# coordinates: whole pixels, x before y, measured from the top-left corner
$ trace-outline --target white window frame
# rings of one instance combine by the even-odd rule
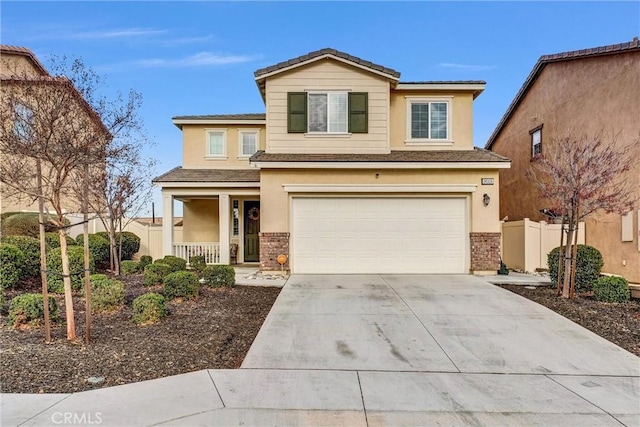
[[[307,91],[307,135],[349,135],[349,100],[348,91],[332,90],[328,90],[326,91]],[[311,95],[317,95],[320,94],[327,95],[327,131],[311,131],[311,110],[310,105],[311,99]],[[329,117],[330,117],[330,104],[329,97],[332,95],[344,95],[346,99],[345,119],[346,127],[345,131],[331,131],[329,127],[330,123]]]
[[[205,158],[209,159],[218,160],[227,159],[227,133],[228,129],[224,128],[210,128],[205,130]],[[210,153],[210,134],[222,134],[222,153]]]
[[[34,123],[34,114],[32,109],[27,105],[20,103],[16,103],[13,108],[14,118],[15,118],[14,122],[13,131],[16,136],[24,142],[28,142],[32,135]]]
[[[531,145],[531,157],[534,158],[538,157],[542,155],[542,126],[538,126],[530,131]],[[536,153],[536,147],[539,147],[539,152]],[[537,142],[536,139],[536,134],[537,136]]]
[[[406,96],[406,138],[405,142],[408,146],[413,144],[418,145],[426,143],[430,145],[453,145],[451,124],[452,110],[452,101],[453,97],[416,97]],[[430,104],[433,103],[446,103],[446,138],[412,138],[412,105],[417,104]],[[430,126],[429,128],[429,134],[431,131]]]
[[[260,149],[260,129],[238,129],[238,158],[245,159],[250,157],[256,152]],[[245,154],[244,149],[243,138],[245,134],[255,134],[256,140],[256,148],[254,152],[250,154]]]

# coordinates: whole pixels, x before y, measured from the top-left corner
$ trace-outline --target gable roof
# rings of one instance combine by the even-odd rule
[[[32,64],[38,73],[42,76],[49,76],[49,74],[45,68],[42,64],[33,53],[32,51],[24,47],[20,47],[8,45],[0,45],[0,56],[6,54],[10,54],[22,56],[26,57]]]
[[[640,52],[640,43],[638,37],[634,37],[633,41],[617,44],[579,50],[563,52],[554,54],[544,55],[540,57],[527,78],[510,105],[486,144],[484,149],[491,149],[492,145],[528,92],[547,65],[557,62],[564,62],[568,61],[594,57],[605,56],[636,51]]]

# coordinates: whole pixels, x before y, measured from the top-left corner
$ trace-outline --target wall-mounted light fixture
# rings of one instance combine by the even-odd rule
[[[489,195],[485,193],[483,196],[483,203],[485,207],[489,205],[490,201],[490,197]]]

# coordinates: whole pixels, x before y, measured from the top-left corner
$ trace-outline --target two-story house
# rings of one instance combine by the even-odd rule
[[[541,56],[518,92],[484,147],[512,159],[513,168],[500,171],[500,190],[501,196],[500,217],[508,216],[509,220],[528,218],[538,221],[548,219],[539,210],[549,207],[537,188],[527,176],[527,171],[539,156],[552,151],[557,140],[568,136],[592,138],[601,132],[604,141],[612,141],[615,136],[619,143],[629,146],[636,161],[633,168],[620,177],[635,186],[635,197],[640,200],[640,44],[637,37],[630,42]],[[598,212],[585,220],[585,242],[602,252],[604,261],[603,272],[620,275],[631,282],[640,283],[640,212],[637,207],[625,214]]]
[[[472,146],[473,101],[486,88],[483,81],[443,81],[401,82],[398,71],[331,49],[323,49],[255,71],[255,81],[265,103],[266,114],[250,114],[174,117],[173,122],[183,133],[183,165],[153,180],[163,190],[163,252],[184,257],[198,253],[208,254],[210,263],[229,263],[230,245],[238,245],[238,262],[259,262],[262,271],[280,270],[279,257],[293,273],[495,273],[499,263],[500,237],[498,171],[511,165],[507,158]],[[183,201],[183,241],[173,242],[172,223],[174,198]]]

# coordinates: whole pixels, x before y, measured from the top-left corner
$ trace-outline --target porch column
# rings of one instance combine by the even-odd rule
[[[173,238],[174,216],[174,196],[169,194],[163,194],[163,204],[162,202],[163,210],[162,237],[162,251],[163,255],[173,255]]]
[[[219,232],[220,254],[220,263],[226,265],[230,264],[230,200],[228,194],[219,194]]]

